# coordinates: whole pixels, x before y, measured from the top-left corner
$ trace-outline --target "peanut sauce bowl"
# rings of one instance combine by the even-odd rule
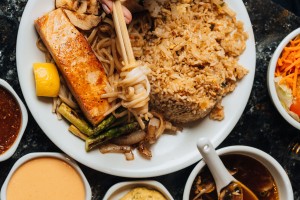
[[[10,100],[16,101],[16,104],[18,104],[20,111],[20,121],[21,121],[18,129],[16,129],[16,133],[13,133],[17,136],[16,137],[10,146],[8,146],[6,150],[1,154],[1,151],[0,154],[0,162],[6,160],[12,156],[16,150],[20,142],[26,128],[28,120],[28,114],[25,106],[17,94],[14,90],[10,85],[9,83],[2,79],[0,79],[0,89],[3,88],[7,95],[12,96],[12,99]]]
[[[52,152],[37,152],[33,153],[30,153],[22,157],[14,164],[2,186],[0,200],[27,199],[32,199],[30,200],[39,199],[66,199],[87,200],[91,200],[92,198],[91,188],[85,176],[75,161],[65,154]]]
[[[233,168],[231,167],[236,167],[236,169],[241,171],[240,176],[248,176],[249,181],[247,183],[243,181],[240,177],[234,177],[248,187],[257,195],[260,200],[274,200],[272,199],[281,200],[292,200],[294,199],[292,187],[288,176],[280,164],[272,157],[268,154],[258,149],[252,147],[244,146],[229,146],[217,150],[217,153],[221,158],[227,168],[232,173]],[[194,168],[189,176],[184,189],[183,200],[189,200],[194,198],[194,190],[196,182],[199,178],[199,173],[201,181],[197,186],[204,182],[210,182],[207,180],[213,180],[213,178],[209,179],[205,177],[205,172],[210,173],[204,161],[202,159]],[[266,184],[260,184],[265,183],[265,179],[261,178],[260,181],[255,182],[258,178],[253,178],[254,176],[267,177],[261,175],[268,171],[268,176],[272,177],[272,189],[270,190],[272,194],[268,193],[264,193],[274,198],[267,198],[258,196],[257,192],[257,188],[267,188]],[[251,186],[251,181],[257,183],[256,187]],[[239,164],[240,168],[231,163],[243,163]],[[251,167],[253,171],[249,172]],[[246,174],[247,170],[249,171],[248,175]],[[251,161],[253,162],[246,162]]]

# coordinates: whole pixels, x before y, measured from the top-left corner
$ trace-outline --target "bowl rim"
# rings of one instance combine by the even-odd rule
[[[169,192],[164,185],[157,181],[153,180],[139,180],[135,181],[126,181],[117,183],[110,187],[108,191],[106,193],[103,199],[104,200],[110,200],[109,198],[113,195],[119,192],[120,193],[125,190],[127,191],[127,190],[129,191],[134,188],[136,187],[140,187],[144,186],[152,188],[158,191],[164,195],[167,199],[168,200],[174,200],[172,196]]]
[[[300,35],[300,28],[297,28],[286,36],[280,43],[274,52],[271,59],[269,63],[267,75],[267,80],[268,90],[274,105],[283,118],[290,124],[294,127],[298,129],[300,129],[300,123],[294,119],[291,115],[289,115],[282,105],[277,94],[274,81],[274,75],[277,61],[282,52],[283,48],[289,43],[291,39],[295,38],[298,35]]]
[[[6,192],[8,185],[9,182],[12,176],[19,167],[25,163],[36,158],[47,157],[59,159],[67,163],[75,169],[80,176],[84,185],[85,191],[85,200],[91,200],[92,197],[91,188],[85,176],[80,168],[74,160],[67,155],[62,153],[50,152],[33,152],[35,153],[30,153],[25,155],[16,161],[15,163],[11,169],[4,182],[1,189],[1,194],[0,199],[5,200],[6,200]]]
[[[226,147],[216,150],[218,155],[223,155],[238,154],[247,156],[257,160],[266,167],[273,177],[276,184],[278,188],[280,199],[287,199],[294,200],[293,191],[291,183],[285,171],[279,163],[271,156],[263,151],[253,147],[240,145],[230,146]],[[203,159],[194,167],[188,178],[184,189],[183,200],[189,200],[190,191],[194,180],[199,171],[206,165]],[[282,198],[281,195],[286,195]]]
[[[19,144],[27,126],[28,120],[28,113],[26,108],[24,104],[18,95],[10,84],[3,79],[0,79],[0,87],[2,87],[12,94],[19,105],[21,110],[21,126],[18,133],[17,137],[10,148],[2,154],[0,154],[0,162],[9,159],[15,152]]]

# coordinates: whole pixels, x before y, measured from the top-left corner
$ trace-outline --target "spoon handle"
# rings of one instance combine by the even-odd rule
[[[204,160],[212,174],[215,181],[218,194],[220,193],[221,189],[228,185],[229,184],[233,181],[235,181],[235,179],[231,176],[219,157],[210,141],[206,138],[200,138],[197,143],[198,150],[199,150]]]

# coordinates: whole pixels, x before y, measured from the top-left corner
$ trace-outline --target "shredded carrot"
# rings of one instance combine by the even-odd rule
[[[293,96],[296,96],[296,88],[298,73],[298,67],[296,67],[295,70],[293,81],[293,91],[292,89],[293,93]]]
[[[296,44],[300,43],[300,39],[295,39],[291,41],[292,46],[293,45],[297,45]]]
[[[275,72],[275,77],[277,77],[281,76],[282,78],[280,82],[282,84],[284,84],[288,86],[292,91],[293,96],[296,97],[299,92],[297,92],[297,84],[298,76],[300,72],[299,68],[300,66],[300,38],[296,37],[288,43],[288,44],[283,50],[277,62],[277,64]]]
[[[292,51],[299,50],[300,48],[300,46],[293,47],[289,46],[291,47],[285,47],[284,50],[287,51]]]
[[[288,64],[291,64],[293,62],[290,60],[286,60],[285,58],[284,62]]]
[[[284,69],[284,71],[285,73],[291,70],[293,69],[291,68],[295,68],[296,65],[300,63],[300,59],[297,60],[292,63],[287,67]]]

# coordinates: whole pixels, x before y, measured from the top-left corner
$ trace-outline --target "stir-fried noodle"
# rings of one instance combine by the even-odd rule
[[[109,83],[106,89],[106,94],[101,95],[101,98],[107,98],[112,107],[105,115],[112,113],[116,115],[115,110],[122,106],[130,111],[138,121],[142,129],[146,128],[143,119],[149,120],[148,119],[153,116],[149,113],[148,106],[150,91],[150,84],[148,80],[147,75],[150,71],[149,67],[143,66],[138,62],[133,65],[125,65],[125,63],[121,61],[122,59],[120,46],[116,36],[112,19],[105,18],[99,27],[94,28],[88,36],[87,38],[98,58],[102,63],[108,77]],[[142,48],[144,41],[143,37],[149,29],[144,26],[142,20],[148,19],[144,16],[142,19],[138,19],[131,23],[129,27],[130,36],[134,47],[134,53],[136,57],[141,56]],[[116,117],[120,117],[126,115],[128,111],[124,111]]]

